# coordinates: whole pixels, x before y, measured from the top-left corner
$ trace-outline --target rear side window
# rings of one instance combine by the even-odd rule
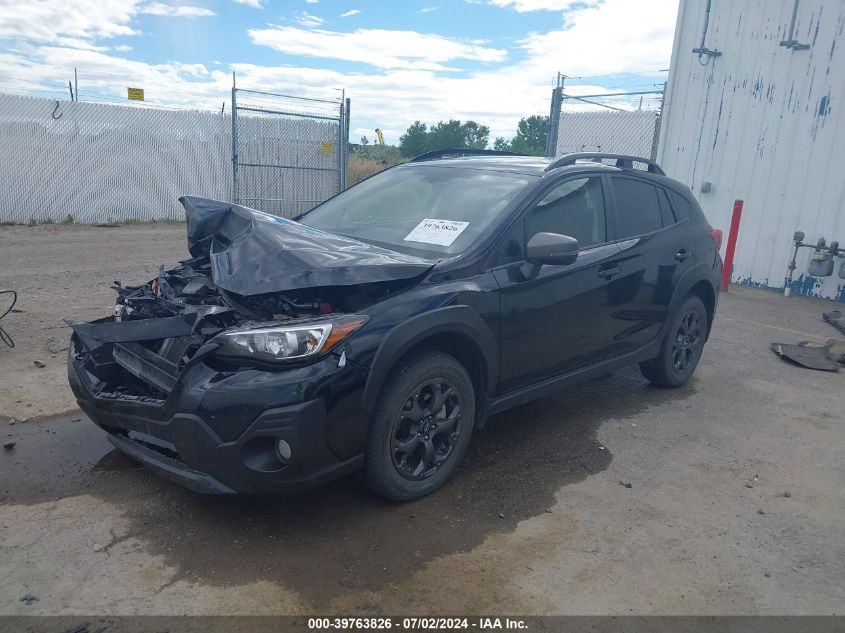
[[[614,189],[616,238],[621,239],[653,232],[662,228],[661,207],[657,189],[651,184],[638,180],[613,176],[612,180]]]
[[[666,190],[662,188],[658,188],[658,193],[660,202],[662,222],[664,228],[675,224],[678,220],[669,202]]]
[[[667,189],[667,193],[669,197],[676,216],[679,221],[691,217],[689,201],[683,196],[671,189]]]

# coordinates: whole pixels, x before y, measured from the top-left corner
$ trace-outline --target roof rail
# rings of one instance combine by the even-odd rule
[[[467,148],[450,148],[448,149],[440,149],[426,152],[413,158],[408,162],[423,162],[448,157],[467,156],[484,155],[507,156],[528,156],[525,154],[506,151]]]
[[[624,169],[633,169],[633,163],[638,162],[647,165],[647,171],[654,174],[665,175],[665,173],[662,169],[655,161],[645,158],[629,155],[598,152],[579,152],[567,154],[553,161],[545,170],[546,171],[569,165],[575,164],[579,160],[614,159],[616,160],[615,166]]]

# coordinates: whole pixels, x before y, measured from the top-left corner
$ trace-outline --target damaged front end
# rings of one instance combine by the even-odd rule
[[[353,363],[346,369],[345,341],[369,320],[365,309],[416,283],[432,264],[341,236],[333,235],[235,205],[185,197],[190,252],[193,256],[138,287],[114,283],[117,296],[113,316],[86,323],[69,323],[74,332],[69,349],[69,380],[80,405],[119,447],[192,488],[206,492],[277,490],[282,483],[318,480],[328,472],[353,466],[367,424],[349,424],[364,415],[352,393],[362,387],[368,370]],[[303,446],[311,456],[302,461]],[[278,452],[282,440],[289,448]]]

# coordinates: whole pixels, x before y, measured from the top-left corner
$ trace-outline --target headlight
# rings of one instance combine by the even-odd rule
[[[270,362],[301,359],[315,356],[328,351],[347,338],[365,324],[370,319],[365,315],[343,315],[333,318],[292,322],[286,325],[278,324],[254,324],[248,327],[226,331],[216,337],[214,341],[221,345],[214,353],[221,356],[246,358]]]

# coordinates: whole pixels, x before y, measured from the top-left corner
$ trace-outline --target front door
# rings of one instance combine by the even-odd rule
[[[611,354],[613,345],[612,308],[608,299],[608,286],[620,271],[616,260],[620,251],[609,235],[606,199],[601,176],[572,176],[552,185],[497,244],[494,274],[500,287],[501,337],[500,393],[504,393],[599,360]],[[571,265],[536,265],[525,263],[525,243],[538,232],[557,233],[577,238],[580,248],[577,260]]]

